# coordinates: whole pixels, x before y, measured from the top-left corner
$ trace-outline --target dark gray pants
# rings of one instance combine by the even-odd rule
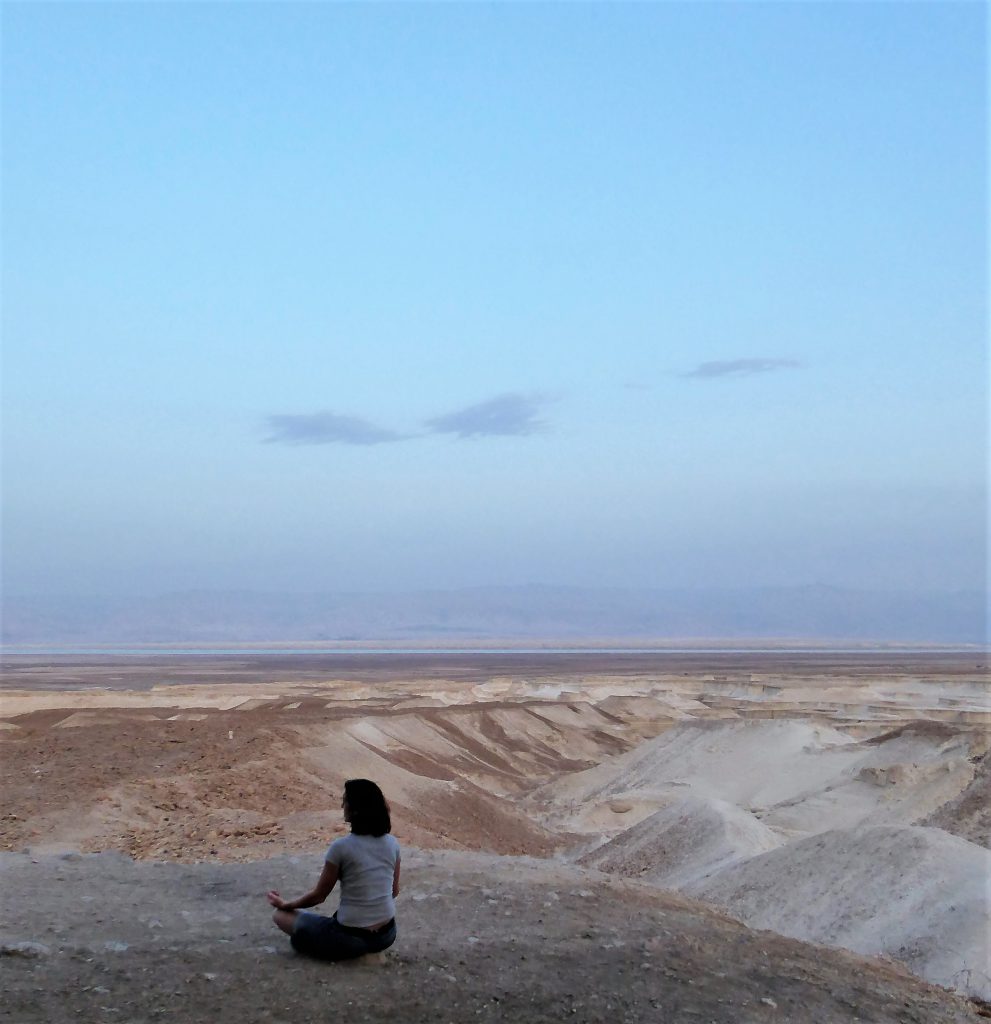
[[[336,918],[303,911],[297,913],[293,932],[290,939],[293,948],[299,953],[322,960],[337,961],[356,958],[371,953],[381,952],[395,942],[397,931],[394,919],[377,931],[350,927],[340,924]]]

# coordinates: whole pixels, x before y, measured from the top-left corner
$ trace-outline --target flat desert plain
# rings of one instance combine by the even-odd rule
[[[972,1021],[988,1015],[990,846],[988,668],[983,652],[751,652],[359,654],[306,652],[213,655],[7,656],[0,705],[3,793],[0,836],[4,912],[0,940],[4,1016],[12,1021],[393,1021],[698,1021],[725,1024],[765,1021]],[[397,944],[380,958],[336,966],[299,959],[272,925],[265,891],[299,895],[315,880],[327,842],[344,832],[339,806],[343,780],[360,775],[378,781],[390,800],[405,859]]]

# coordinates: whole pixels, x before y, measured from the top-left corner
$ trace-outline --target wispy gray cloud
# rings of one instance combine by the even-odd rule
[[[265,439],[266,443],[302,445],[331,444],[335,443],[366,446],[405,440],[408,436],[377,425],[358,417],[343,416],[330,412],[319,412],[311,414],[282,414],[269,416],[267,421],[272,434]]]
[[[537,417],[546,400],[544,396],[507,393],[448,414],[425,420],[425,427],[432,433],[453,434],[461,438],[492,436],[526,436],[546,430],[546,424]]]
[[[428,419],[424,422],[425,434],[448,434],[463,438],[493,436],[525,436],[543,431],[547,426],[538,416],[548,398],[537,394],[507,393],[453,412]],[[424,433],[401,433],[381,426],[359,417],[339,415],[328,411],[306,414],[277,414],[266,417],[270,434],[264,439],[265,443],[295,445],[343,444],[365,446],[393,443],[424,436]]]
[[[705,379],[746,376],[786,369],[800,368],[802,364],[794,359],[770,358],[745,358],[741,359],[704,362],[694,369],[682,375],[689,378]]]

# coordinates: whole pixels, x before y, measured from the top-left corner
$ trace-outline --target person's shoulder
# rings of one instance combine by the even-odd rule
[[[343,856],[345,855],[353,844],[351,833],[332,840],[326,853],[325,860],[339,865]]]

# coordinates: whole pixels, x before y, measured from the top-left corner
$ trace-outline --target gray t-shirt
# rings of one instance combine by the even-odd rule
[[[367,927],[395,917],[395,903],[392,894],[394,871],[400,856],[399,842],[390,834],[378,836],[351,834],[332,841],[324,860],[339,867],[340,902],[336,917],[340,924],[355,927]]]

